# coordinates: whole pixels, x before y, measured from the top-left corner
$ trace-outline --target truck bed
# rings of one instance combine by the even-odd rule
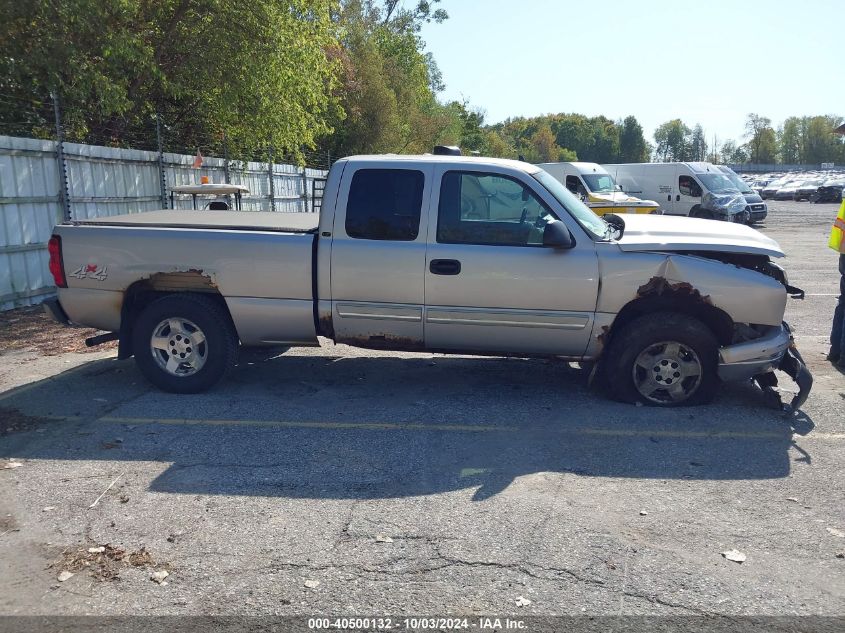
[[[162,210],[73,221],[73,225],[81,225],[185,228],[255,231],[268,231],[288,233],[315,233],[319,222],[319,213],[290,213],[206,210],[178,210],[167,209]]]

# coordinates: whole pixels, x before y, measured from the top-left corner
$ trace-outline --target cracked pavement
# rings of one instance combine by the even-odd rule
[[[0,464],[18,462],[18,468],[0,470],[0,614],[439,615],[459,614],[572,615],[845,615],[845,536],[845,444],[845,378],[823,360],[837,284],[835,254],[823,248],[834,207],[804,203],[774,203],[764,230],[786,248],[789,280],[809,293],[805,302],[790,301],[787,317],[797,332],[799,348],[816,376],[816,387],[802,413],[792,417],[763,408],[758,390],[747,384],[725,386],[712,406],[660,411],[611,402],[588,390],[583,373],[561,362],[364,351],[327,343],[323,349],[245,351],[232,379],[210,393],[187,397],[160,393],[145,383],[131,361],[117,362],[111,352],[46,357],[19,351],[2,354],[0,412],[14,410],[35,420],[35,426],[0,438]],[[106,545],[148,550],[156,564],[171,571],[165,586],[150,581],[150,569],[121,568],[119,580],[102,582],[82,570],[61,584],[56,579],[63,550]],[[748,556],[741,565],[720,554],[735,548]],[[521,595],[532,604],[517,607]]]

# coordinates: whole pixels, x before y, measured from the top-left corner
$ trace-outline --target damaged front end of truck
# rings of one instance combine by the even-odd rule
[[[812,387],[813,379],[796,347],[792,330],[783,318],[788,298],[803,300],[804,292],[790,284],[785,271],[770,258],[785,256],[778,243],[751,228],[737,224],[685,218],[626,216],[615,244],[621,252],[618,257],[610,251],[602,260],[604,271],[599,311],[616,313],[609,335],[630,313],[675,307],[705,322],[719,340],[718,376],[725,382],[752,380],[762,389],[766,403],[779,409],[796,410],[805,403]],[[788,404],[783,403],[777,388],[776,370],[782,371],[795,381],[798,391]],[[630,283],[639,277],[638,286]],[[608,332],[600,334],[606,340]]]
[[[780,326],[761,327],[743,323],[735,324],[732,344],[720,350],[720,378],[727,381],[747,378],[746,366],[756,368],[752,378],[763,392],[767,404],[773,408],[795,411],[806,402],[813,384],[813,378],[796,346],[793,333],[789,325],[784,320]],[[695,252],[688,254],[715,260],[736,267],[758,272],[774,279],[784,286],[787,294],[791,299],[803,300],[805,295],[803,290],[789,284],[785,270],[765,255],[718,252]],[[783,371],[795,382],[799,390],[788,404],[783,402],[777,389],[778,381],[775,370]]]

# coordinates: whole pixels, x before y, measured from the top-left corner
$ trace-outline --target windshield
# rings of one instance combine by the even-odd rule
[[[745,181],[742,180],[736,173],[731,170],[725,170],[724,174],[742,194],[750,194],[754,193],[754,192]]]
[[[727,191],[732,191],[738,189],[725,175],[710,173],[700,173],[695,175],[699,179],[706,189],[712,192]]]
[[[582,177],[590,191],[596,193],[609,193],[617,190],[616,183],[610,174],[582,174]]]
[[[531,175],[546,188],[549,192],[570,214],[579,224],[579,225],[596,239],[604,239],[608,232],[609,225],[592,211],[566,188],[562,183],[546,172],[542,170]]]

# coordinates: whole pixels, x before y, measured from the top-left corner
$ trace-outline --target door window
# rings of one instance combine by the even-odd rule
[[[416,170],[382,169],[362,169],[355,172],[350,188],[346,212],[345,229],[348,236],[353,238],[377,240],[414,241],[419,233],[424,182],[424,173]]]
[[[515,179],[497,174],[449,171],[442,178],[438,211],[437,238],[438,243],[456,243],[525,246],[542,246],[544,226],[555,217],[530,189]]]
[[[679,178],[679,192],[683,195],[694,197],[701,197],[702,191],[700,185],[691,176],[685,175],[681,175]]]
[[[569,174],[566,178],[566,186],[569,191],[575,195],[581,197],[581,198],[586,197],[587,193],[584,187],[578,177]]]

